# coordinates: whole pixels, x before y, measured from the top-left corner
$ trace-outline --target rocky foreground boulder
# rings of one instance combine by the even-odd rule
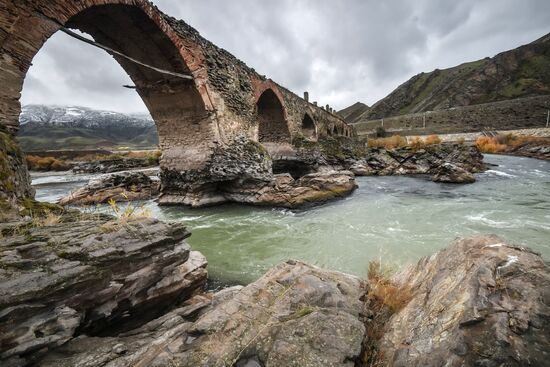
[[[199,253],[190,251],[184,240],[188,234],[182,226],[165,224],[152,220],[139,220],[113,229],[105,222],[100,231],[89,222],[67,223],[14,230],[8,224],[1,225],[5,238],[0,247],[0,361],[2,366],[85,366],[90,367],[179,366],[184,367],[207,366],[269,367],[306,366],[357,367],[370,366],[548,366],[550,345],[550,266],[537,253],[508,244],[497,236],[478,236],[455,241],[451,246],[409,267],[391,279],[366,280],[291,260],[274,267],[258,280],[245,287],[231,287],[215,293],[203,293],[206,260]],[[375,309],[374,298],[383,306]]]
[[[378,284],[337,272],[325,270],[297,261],[289,261],[273,268],[257,281],[245,287],[231,287],[216,293],[197,294],[152,320],[148,312],[135,313],[145,299],[154,299],[161,288],[164,295],[181,293],[177,286],[189,278],[200,279],[204,263],[200,258],[193,260],[193,251],[183,264],[152,272],[150,264],[128,275],[97,283],[105,287],[79,280],[79,276],[58,282],[57,290],[46,298],[39,288],[32,297],[9,295],[13,303],[2,315],[2,327],[3,365],[18,366],[35,359],[35,366],[238,366],[242,367],[319,366],[547,366],[550,347],[550,266],[537,254],[528,249],[509,245],[497,236],[477,236],[456,241],[449,247],[407,268],[392,279],[407,296],[386,293],[385,297],[402,297],[403,307],[393,308],[389,318],[383,318],[380,336],[370,330],[379,322],[369,300],[381,294]],[[125,307],[135,322],[122,324],[107,314],[117,315]],[[1,281],[3,290],[17,282],[30,282],[28,277]],[[88,312],[79,313],[83,306],[81,300],[86,300]],[[48,279],[54,276],[40,273],[34,277]],[[93,324],[102,325],[102,332],[94,331]],[[381,303],[392,304],[392,299],[387,298]],[[159,278],[162,273],[166,278],[152,285]],[[377,348],[366,350],[366,343]],[[28,289],[38,286],[27,284]]]
[[[296,261],[289,261],[273,268],[257,281],[243,288],[232,288],[218,293],[212,297],[195,297],[189,304],[145,325],[139,329],[113,337],[79,337],[48,355],[39,365],[44,366],[196,366],[268,366],[273,367],[343,366],[352,367],[360,353],[365,327],[362,319],[363,297],[368,289],[366,283],[356,277],[322,269]]]
[[[202,290],[206,281],[206,260],[199,252],[191,251],[185,240],[190,234],[181,224],[167,224],[151,219],[125,221],[102,219],[71,220],[67,218],[55,221],[50,218],[48,223],[2,223],[2,238],[0,242],[0,361],[2,366],[22,366],[30,364],[54,348],[60,346],[80,334],[94,335],[104,333],[110,334],[148,321],[161,315],[175,305]]]
[[[91,179],[88,184],[72,192],[59,200],[59,205],[87,205],[110,202],[110,200],[119,201],[148,200],[154,198],[158,195],[159,191],[160,181],[151,179],[146,173],[137,171],[125,171],[111,174],[102,175],[96,178]]]
[[[487,366],[550,366],[550,265],[542,259],[540,255],[526,248],[510,245],[497,236],[480,236],[457,240],[450,247],[423,259],[400,275],[400,281],[406,283],[412,293],[410,302],[389,320],[379,348],[389,366]]]

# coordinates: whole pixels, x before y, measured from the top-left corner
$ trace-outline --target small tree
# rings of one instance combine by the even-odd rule
[[[384,127],[380,126],[376,128],[375,133],[375,134],[377,138],[381,138],[386,137],[387,133]]]

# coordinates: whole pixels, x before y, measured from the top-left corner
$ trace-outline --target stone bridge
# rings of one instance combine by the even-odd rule
[[[171,197],[187,193],[200,177],[202,187],[249,174],[252,166],[261,167],[262,154],[254,163],[252,156],[243,157],[243,150],[234,148],[235,142],[259,142],[272,156],[288,154],[293,151],[292,141],[297,138],[314,140],[333,135],[351,136],[354,130],[328,107],[322,108],[298,96],[247,66],[228,52],[212,44],[186,23],[164,14],[147,0],[0,0],[0,129],[2,136],[0,156],[0,194],[10,199],[32,196],[26,167],[14,138],[18,128],[19,102],[23,81],[34,57],[49,37],[64,27],[77,29],[91,35],[95,41],[132,58],[171,73],[161,73],[117,55],[112,55],[129,75],[156,123],[162,151],[161,166],[164,193]],[[231,156],[242,163],[226,171],[221,158],[229,148]],[[191,78],[181,78],[182,74]]]

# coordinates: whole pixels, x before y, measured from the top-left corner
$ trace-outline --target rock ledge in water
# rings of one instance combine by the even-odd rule
[[[103,175],[89,181],[89,183],[59,200],[59,205],[88,205],[92,204],[105,203],[111,200],[120,201],[147,200],[151,199],[157,196],[159,192],[159,182],[153,180],[143,172],[136,172],[127,171],[116,173]]]
[[[449,183],[471,183],[475,182],[475,178],[473,174],[460,167],[450,163],[444,163],[436,169],[435,173],[432,177],[432,181],[436,182]]]

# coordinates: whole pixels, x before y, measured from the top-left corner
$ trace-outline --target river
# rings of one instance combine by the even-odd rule
[[[193,233],[188,242],[207,257],[210,277],[226,284],[247,283],[256,279],[273,265],[290,258],[301,260],[324,267],[362,276],[366,274],[369,261],[380,260],[386,264],[397,266],[412,262],[445,246],[457,237],[480,233],[495,233],[516,244],[529,246],[550,260],[550,162],[518,157],[485,155],[486,162],[497,165],[486,172],[477,175],[477,182],[469,185],[460,185],[433,183],[423,176],[357,177],[359,187],[351,196],[324,205],[302,210],[273,209],[239,205],[230,205],[201,209],[192,209],[184,207],[159,207],[153,200],[139,204],[150,208],[154,216],[163,220],[184,222]],[[32,174],[38,200],[53,202],[77,187],[83,185],[92,176],[67,174]],[[109,210],[105,205],[100,210]]]

